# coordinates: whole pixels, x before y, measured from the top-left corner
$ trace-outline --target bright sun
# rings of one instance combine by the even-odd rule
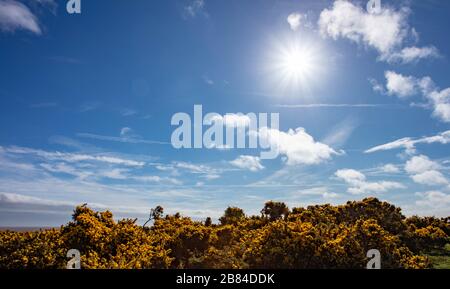
[[[269,83],[275,90],[275,94],[286,97],[290,96],[297,97],[304,97],[311,94],[313,90],[321,80],[323,80],[327,65],[324,61],[326,57],[324,49],[318,42],[303,36],[301,37],[291,37],[273,42],[273,49],[271,49],[268,63],[269,67]]]
[[[311,73],[314,68],[314,61],[313,56],[310,52],[305,49],[297,48],[299,47],[295,47],[291,49],[283,52],[281,63],[281,67],[284,72],[285,76],[296,79],[301,78],[307,77],[309,73]]]

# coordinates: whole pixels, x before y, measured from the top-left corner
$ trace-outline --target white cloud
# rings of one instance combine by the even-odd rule
[[[376,182],[367,182],[364,174],[356,170],[350,169],[343,169],[335,172],[335,176],[345,182],[349,185],[348,192],[352,194],[380,193],[388,191],[392,189],[401,189],[405,188],[405,186],[397,182],[384,181]]]
[[[175,185],[181,185],[183,184],[181,181],[174,178],[166,177],[155,176],[149,175],[145,175],[147,176],[132,176],[128,178],[137,181],[144,182],[159,183],[157,184],[163,183]]]
[[[400,75],[392,71],[385,71],[386,84],[386,88],[389,95],[394,95],[400,98],[405,98],[414,95],[418,93],[418,88],[416,79],[413,77]]]
[[[20,193],[10,193],[0,192],[0,215],[3,217],[12,214],[29,215],[23,220],[18,219],[8,220],[10,218],[0,218],[2,226],[31,226],[58,226],[70,220],[66,217],[73,211],[74,207],[82,203],[86,203],[86,201],[65,201],[55,200],[48,198],[43,198]],[[125,217],[142,217],[143,220],[149,208],[135,206],[125,207],[120,204],[108,205],[95,202],[88,202],[89,207],[98,210],[113,210],[116,217],[122,218]]]
[[[409,161],[408,160],[405,166],[405,171],[410,174],[414,174],[421,173],[431,170],[439,169],[440,166],[435,162],[430,160],[427,156],[423,155],[418,155],[420,156],[416,156],[412,157]]]
[[[419,174],[413,175],[410,177],[414,180],[413,181],[419,184],[434,186],[437,185],[444,185],[448,184],[448,183],[447,179],[443,176],[443,174],[438,171],[433,170],[431,171],[427,171]]]
[[[79,111],[83,113],[89,112],[98,109],[100,107],[101,103],[96,101],[89,101],[84,103],[80,106]]]
[[[385,93],[385,90],[383,85],[379,83],[376,79],[372,78],[369,78],[368,80],[372,86],[373,91],[383,94]]]
[[[258,131],[260,141],[270,144],[271,148],[277,148],[279,153],[286,156],[288,165],[294,165],[305,164],[307,165],[318,164],[331,159],[333,155],[343,154],[343,151],[336,151],[327,145],[319,142],[316,142],[313,137],[306,132],[304,128],[298,128],[295,130],[290,129],[286,132],[280,131],[275,129],[271,129],[264,127]]]
[[[433,116],[443,122],[450,122],[450,87],[443,90],[438,89],[431,78],[427,76],[422,78],[418,78],[411,76],[402,75],[392,71],[385,71],[386,82],[386,89],[388,94],[397,96],[403,99],[416,94],[421,94],[429,103],[423,107],[431,107],[433,110]],[[372,80],[373,89],[381,92],[385,89],[380,89],[378,82]]]
[[[325,199],[333,199],[338,197],[338,194],[337,194],[333,192],[324,192],[322,196]]]
[[[205,83],[209,85],[213,85],[216,83],[207,75],[203,75],[203,77],[202,78]]]
[[[384,192],[386,192],[392,189],[402,189],[406,188],[403,184],[396,182],[386,181],[383,181],[379,182],[364,182],[354,187],[350,187],[348,190],[349,193],[354,194],[379,193]]]
[[[184,7],[185,16],[191,17],[193,18],[200,14],[207,16],[207,14],[204,10],[205,6],[205,0],[192,0],[188,5]]]
[[[50,164],[48,163],[43,163],[39,165],[46,170],[50,172],[57,173],[62,173],[67,174],[78,177],[78,178],[83,179],[88,178],[86,177],[92,176],[92,173],[84,169],[82,170],[76,168],[68,165],[65,163]]]
[[[335,172],[335,176],[341,179],[350,184],[356,184],[360,182],[364,182],[366,179],[365,175],[360,172],[356,170],[350,169],[343,169]]]
[[[242,155],[229,163],[232,164],[232,165],[242,169],[246,169],[251,171],[254,172],[264,169],[264,166],[260,163],[260,159],[259,157],[244,155]]]
[[[50,152],[42,150],[28,148],[22,147],[13,146],[4,148],[5,152],[16,154],[29,154],[37,156],[44,159],[51,160],[59,160],[71,163],[84,162],[90,161],[101,162],[112,164],[129,166],[140,167],[145,165],[145,162],[142,162],[133,160],[125,159],[113,156],[103,155],[94,155],[74,153],[54,152]]]
[[[303,21],[306,20],[306,16],[305,14],[297,13],[291,13],[287,18],[286,20],[293,31],[295,31],[301,26]]]
[[[387,164],[385,165],[380,169],[384,172],[387,173],[398,173],[400,171],[399,168],[392,164]]]
[[[130,108],[125,108],[120,110],[120,114],[125,117],[137,115],[139,113],[135,110]]]
[[[116,168],[114,169],[109,170],[105,171],[102,171],[99,175],[102,177],[104,177],[117,180],[123,180],[127,178],[127,176],[125,173],[129,171],[125,169]]]
[[[357,43],[361,42],[375,48],[382,54],[387,54],[395,48],[400,45],[407,34],[405,23],[406,15],[405,11],[394,11],[387,8],[383,8],[380,14],[369,14],[362,8],[351,3],[352,2],[338,0],[334,2],[332,9],[326,9],[321,12],[319,22],[319,26],[322,34],[327,35],[335,39],[340,37],[347,38]]]
[[[315,103],[311,104],[280,104],[276,105],[276,107],[285,108],[364,108],[379,107],[383,107],[387,105],[383,104],[378,104],[360,103],[356,104],[344,103],[339,104],[331,103]]]
[[[443,216],[448,216],[448,209],[450,206],[450,194],[448,194],[438,191],[427,191],[429,192],[420,193],[416,193],[421,199],[417,201],[416,200],[416,205],[431,208],[434,210],[438,210],[438,212],[442,212],[442,214],[438,213]],[[443,209],[442,211],[439,209]]]
[[[21,3],[16,1],[10,0],[0,0],[0,29],[4,31],[10,32],[14,32],[16,30],[27,30],[34,33],[38,35],[42,33],[41,29],[39,25],[37,17],[30,11],[28,7]]]
[[[388,143],[373,147],[365,151],[365,153],[370,153],[395,149],[403,148],[410,152],[415,152],[415,144],[428,144],[437,143],[446,144],[450,143],[450,130],[441,133],[434,136],[426,137],[415,139],[408,137],[396,140]]]
[[[118,136],[108,136],[89,133],[77,133],[77,136],[83,138],[88,138],[98,140],[107,141],[118,142],[136,144],[153,144],[170,145],[170,142],[167,142],[155,140],[149,140],[140,138],[139,136],[134,134],[130,134]]]
[[[403,48],[400,52],[396,52],[389,56],[391,61],[400,61],[404,63],[407,63],[416,62],[423,59],[430,58],[436,58],[440,56],[440,55],[437,48],[433,46],[421,47],[417,47],[413,46],[411,47],[407,47]]]
[[[432,91],[429,95],[428,93],[428,98],[431,100],[434,105],[434,107],[433,116],[443,121],[444,122],[450,122],[450,88],[448,88],[441,91]]]
[[[175,161],[169,164],[158,164],[154,167],[160,171],[169,172],[171,176],[179,176],[183,173],[195,174],[202,178],[206,180],[212,180],[220,178],[222,173],[223,173],[231,169],[215,166],[207,164],[197,164],[186,162],[179,161]]]
[[[127,136],[131,133],[132,129],[128,127],[123,127],[120,132],[120,136],[122,137]]]
[[[200,165],[184,162],[175,162],[174,165],[177,168],[185,169],[190,171],[194,173],[207,173],[211,171],[211,169],[209,166],[198,164]]]
[[[27,163],[23,163],[8,159],[5,155],[4,157],[5,152],[3,148],[0,146],[0,170],[8,172],[13,171],[24,171],[31,172],[36,170],[35,166],[32,164]]]
[[[3,172],[4,164],[0,159],[0,192],[4,192],[56,201],[61,200],[73,202],[72,205],[64,207],[64,213],[59,216],[55,214],[63,210],[62,206],[38,205],[33,198],[28,202],[19,203],[18,198],[15,198],[16,205],[11,203],[14,199],[9,196],[0,196],[0,226],[31,225],[35,226],[59,225],[66,222],[65,218],[70,218],[70,213],[77,204],[89,203],[89,207],[103,202],[103,209],[112,209],[116,217],[139,217],[144,221],[152,204],[160,204],[169,210],[168,213],[179,211],[191,215],[198,215],[200,211],[207,211],[211,218],[215,216],[211,211],[220,212],[221,208],[214,199],[219,192],[209,187],[179,187],[171,189],[172,185],[182,184],[163,175],[147,175],[148,168],[125,168],[128,170],[120,172],[127,178],[112,182],[103,179],[106,171],[117,169],[117,165],[106,163],[89,162],[72,164],[65,164],[79,170],[92,173],[92,177],[83,179],[51,174],[39,164],[44,161],[57,169],[55,165],[59,163],[33,155],[20,155],[7,152],[0,146],[0,157],[9,158],[19,164],[13,169]],[[9,213],[34,212],[38,217],[48,214],[49,221],[27,216],[22,223],[19,219],[8,219]],[[233,189],[228,189],[229,196],[234,195],[238,204],[241,196]],[[37,164],[34,166],[22,166],[23,161]],[[121,178],[120,174],[116,171],[109,175]],[[191,176],[190,180],[195,184],[198,180]],[[226,186],[219,191],[227,190]],[[203,178],[204,174],[198,177]],[[124,207],[125,202],[128,207]]]
[[[326,187],[312,187],[314,188],[309,188],[300,190],[293,193],[291,194],[294,196],[300,196],[301,199],[305,196],[319,196],[327,200],[335,199],[339,197],[339,195],[333,192],[329,192],[329,189]]]
[[[66,202],[47,200],[35,197],[20,194],[0,192],[0,203],[5,204],[26,204],[43,205],[54,206],[69,205],[73,205],[72,203]]]
[[[437,162],[431,161],[426,155],[421,155],[412,157],[405,165],[405,171],[410,175],[412,180],[417,183],[420,184],[433,186],[440,185],[447,185],[448,183],[447,179],[443,175],[442,173],[438,171],[441,167]]]
[[[202,177],[205,178],[207,180],[214,180],[220,178],[220,175],[216,174],[207,174]]]
[[[390,62],[395,61],[410,62],[429,57],[435,57],[437,53],[437,49],[430,47],[421,48],[413,47],[402,48],[405,42],[411,38],[415,38],[416,33],[414,29],[410,29],[407,20],[410,9],[404,8],[399,10],[395,10],[385,5],[381,9],[380,13],[368,13],[364,8],[354,4],[349,1],[336,0],[331,8],[325,9],[321,12],[318,24],[322,35],[331,37],[332,39],[345,38],[357,43],[376,49],[379,54],[379,59]]]
[[[200,174],[202,178],[206,179],[207,180],[212,180],[220,178],[220,175],[223,171],[223,169],[219,169],[212,167],[208,165],[200,164],[195,164],[184,162],[174,162],[171,166],[175,169],[179,169],[187,171],[193,174]]]

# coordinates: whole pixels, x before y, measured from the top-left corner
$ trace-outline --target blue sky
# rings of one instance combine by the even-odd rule
[[[450,25],[448,1],[381,1],[381,9],[370,14],[366,9],[366,1],[285,1],[281,0],[247,1],[180,0],[176,1],[82,1],[82,14],[67,14],[66,1],[40,0],[0,0],[0,226],[53,226],[67,222],[74,205],[86,203],[97,209],[110,209],[119,217],[138,217],[142,223],[151,207],[162,205],[168,213],[180,212],[195,218],[219,217],[227,206],[239,206],[249,214],[257,214],[267,200],[284,201],[291,207],[325,203],[338,204],[372,195],[400,206],[405,214],[448,216],[450,204],[450,68],[449,64],[450,44],[446,30]],[[280,149],[280,157],[270,160],[260,159],[260,149],[174,149],[170,143],[172,131],[171,118],[177,112],[193,114],[194,104],[202,104],[204,113],[279,113],[280,128],[271,132],[282,137],[275,143]]]

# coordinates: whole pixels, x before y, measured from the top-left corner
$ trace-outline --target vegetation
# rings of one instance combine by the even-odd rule
[[[369,249],[378,249],[382,254],[381,268],[432,268],[431,261],[439,262],[436,268],[448,266],[450,235],[450,218],[416,217],[407,218],[401,214],[401,210],[390,204],[373,198],[368,198],[361,201],[348,203],[340,206],[322,205],[289,209],[284,203],[267,201],[259,216],[246,216],[241,208],[229,207],[216,225],[209,217],[204,223],[179,215],[164,215],[162,206],[152,209],[149,218],[152,222],[140,227],[135,220],[126,219],[115,222],[111,212],[95,212],[85,205],[77,207],[74,211],[72,221],[59,229],[45,230],[37,232],[0,232],[0,268],[65,268],[67,261],[66,254],[69,249],[78,249],[81,253],[81,268],[365,268],[368,261],[366,254]]]

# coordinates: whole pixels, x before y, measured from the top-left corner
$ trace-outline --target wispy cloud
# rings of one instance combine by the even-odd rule
[[[279,104],[275,105],[276,107],[285,108],[375,108],[379,107],[383,108],[392,107],[398,107],[397,105],[389,104],[367,104],[369,103],[361,104],[342,104],[320,103],[316,103],[314,104]]]
[[[331,128],[331,131],[323,138],[321,142],[322,142],[333,147],[342,147],[347,141],[351,136],[353,132],[359,125],[359,121],[355,118],[348,117]]]
[[[95,110],[100,107],[101,103],[99,102],[94,101],[92,102],[86,102],[81,105],[79,109],[81,113],[82,112],[87,112]]]
[[[382,172],[392,174],[401,172],[400,171],[400,169],[396,166],[392,164],[387,164],[381,167]]]
[[[172,175],[176,176],[185,173],[196,175],[205,180],[212,180],[219,179],[223,173],[230,171],[234,171],[238,169],[230,167],[230,165],[226,166],[226,163],[212,164],[202,164],[180,161],[174,161],[168,164],[156,164],[156,168],[161,171],[168,172]]]
[[[45,108],[56,107],[57,105],[57,103],[55,102],[42,102],[40,103],[35,103],[30,105],[30,108]]]
[[[40,198],[29,196],[19,194],[9,193],[0,192],[0,203],[5,204],[34,204],[39,205],[56,206],[69,205],[73,205],[72,203],[68,202],[47,200]]]
[[[136,115],[138,112],[136,110],[129,108],[123,108],[125,109],[121,109],[120,112],[121,115],[126,117]]]
[[[203,81],[207,84],[210,85],[214,85],[215,83],[209,76],[205,74],[205,75],[202,76]]]
[[[365,151],[365,153],[372,153],[380,151],[392,150],[401,148],[406,150],[409,153],[415,153],[415,146],[418,144],[430,144],[435,143],[446,144],[450,143],[450,130],[438,134],[433,136],[419,138],[415,138],[408,137],[400,139],[387,143],[373,147]]]
[[[429,191],[425,192],[420,192],[415,194],[420,198],[416,202],[416,206],[414,207],[414,211],[425,212],[428,214],[431,210],[436,216],[447,217],[448,215],[448,209],[450,206],[450,194],[439,191]]]
[[[16,1],[10,0],[0,0],[0,30],[8,32],[13,32],[17,30],[26,30],[38,35],[43,34],[39,24],[38,18],[30,11],[28,7],[21,3]]]
[[[234,166],[243,169],[249,170],[253,172],[255,172],[264,169],[264,167],[261,163],[261,161],[259,157],[244,155],[242,155],[229,163],[233,165]]]
[[[6,152],[14,154],[33,155],[44,159],[51,160],[59,160],[71,163],[80,162],[91,161],[122,165],[136,167],[140,167],[146,164],[143,162],[133,160],[125,159],[113,156],[99,154],[93,155],[77,153],[57,152],[59,151],[52,152],[36,149],[14,146],[10,147],[0,147],[0,149]]]
[[[205,0],[189,0],[189,3],[185,6],[184,7],[183,15],[186,19],[188,17],[193,18],[199,15],[204,15],[202,16],[208,17],[208,13],[205,10]]]
[[[348,192],[352,194],[361,194],[372,193],[370,194],[379,193],[383,193],[393,189],[402,189],[406,188],[403,184],[396,182],[386,181],[372,182],[368,182],[365,175],[359,171],[352,169],[343,169],[335,172],[335,176],[345,182],[349,185]]]
[[[417,47],[413,46],[411,47],[407,47],[398,52],[394,52],[389,56],[389,60],[395,62],[397,61],[405,63],[410,63],[417,62],[423,59],[432,58],[439,58],[440,54],[437,48],[433,46],[421,47]]]
[[[299,198],[303,198],[306,196],[319,196],[326,200],[334,199],[338,197],[338,194],[335,193],[330,191],[328,187],[321,186],[323,187],[316,187],[299,190],[292,193],[290,194],[293,196]]]
[[[153,140],[148,140],[135,137],[130,137],[126,135],[120,136],[108,136],[89,133],[77,133],[76,135],[79,137],[83,138],[87,138],[106,141],[120,142],[124,143],[143,144],[154,144],[169,145],[172,143],[168,142]]]

